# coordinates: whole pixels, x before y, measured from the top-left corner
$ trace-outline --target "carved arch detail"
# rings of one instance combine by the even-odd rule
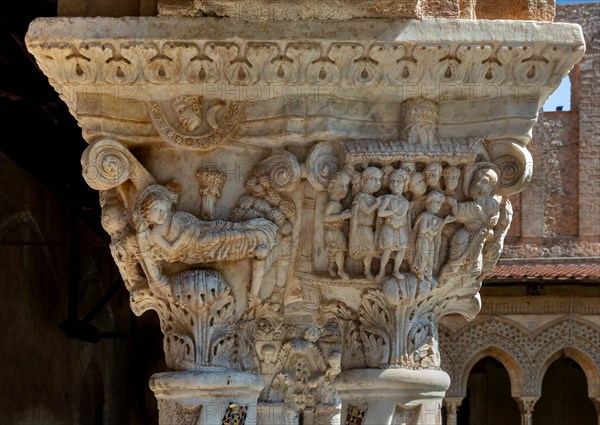
[[[450,329],[440,324],[440,345],[445,348],[441,353],[442,359],[442,368],[451,376],[452,384],[447,393],[448,397],[464,397],[466,393],[466,383],[471,369],[482,357],[491,356],[502,362],[507,369],[511,382],[511,392],[513,397],[539,397],[541,393],[542,381],[547,368],[561,355],[569,357],[580,364],[585,372],[588,383],[588,392],[590,397],[597,397],[600,392],[600,330],[584,320],[562,317],[539,328],[532,323],[526,327],[504,318],[495,318],[488,320],[478,320],[463,327]]]

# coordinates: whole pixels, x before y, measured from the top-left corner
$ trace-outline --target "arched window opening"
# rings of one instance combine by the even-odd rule
[[[457,419],[458,425],[520,425],[520,415],[517,404],[511,396],[511,383],[507,370],[501,362],[492,357],[485,357],[475,364],[470,373],[467,384],[467,395],[458,410]]]
[[[593,403],[588,397],[588,390],[586,377],[584,372],[578,363],[567,357],[558,359],[549,367],[544,376],[542,384],[542,395],[535,405],[533,413],[533,425],[561,425],[566,424],[589,425],[597,425],[597,417]]]

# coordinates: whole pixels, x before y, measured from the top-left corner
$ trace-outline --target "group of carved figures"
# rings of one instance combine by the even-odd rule
[[[229,213],[229,222],[212,218],[224,179],[219,173],[199,172],[201,196],[206,198],[200,216],[176,209],[181,189],[174,181],[161,186],[151,177],[102,191],[103,225],[112,237],[111,250],[131,294],[132,309],[138,314],[153,308],[161,315],[167,364],[178,371],[209,366],[255,369],[258,364],[263,373],[273,377],[264,399],[274,402],[290,402],[302,405],[331,404],[335,393],[331,385],[342,355],[342,367],[377,367],[391,363],[415,367],[439,367],[433,307],[436,302],[424,296],[439,287],[437,298],[451,299],[455,280],[459,286],[463,275],[480,279],[496,263],[510,220],[510,202],[496,195],[499,186],[498,169],[490,162],[412,162],[400,160],[382,165],[347,161],[347,165],[328,179],[323,213],[324,231],[323,239],[330,275],[347,280],[361,273],[368,279],[383,281],[381,287],[364,294],[358,312],[342,306],[344,300],[338,300],[335,315],[345,317],[334,350],[328,366],[312,366],[310,373],[292,361],[281,353],[273,364],[275,345],[263,345],[261,354],[255,354],[254,329],[263,319],[250,311],[270,305],[275,313],[282,306],[275,295],[288,290],[290,262],[278,252],[293,242],[299,194],[301,170],[295,157],[283,151],[256,166],[243,183],[247,191]],[[231,283],[212,264],[250,259],[251,281],[247,293],[245,276]],[[320,339],[305,336],[292,351],[300,356],[307,342]],[[262,279],[268,270],[268,290],[260,292]],[[278,163],[293,164],[280,174]],[[312,327],[314,317],[303,324]],[[206,341],[197,335],[211,335]]]
[[[329,258],[329,272],[332,277],[350,278],[345,269],[346,256],[362,261],[366,279],[382,280],[386,275],[386,267],[393,257],[392,275],[399,280],[405,279],[403,272],[410,270],[421,281],[425,280],[434,284],[440,258],[448,260],[443,270],[459,271],[461,265],[475,265],[480,272],[482,264],[477,265],[484,243],[497,241],[508,225],[507,220],[500,220],[501,215],[506,215],[507,201],[494,197],[498,182],[498,176],[492,164],[480,163],[463,172],[459,167],[434,162],[420,165],[423,171],[418,171],[415,163],[405,162],[398,168],[387,169],[385,173],[381,168],[369,166],[352,178],[346,171],[339,172],[332,177],[327,186],[328,200],[324,213],[326,252]],[[464,178],[470,178],[465,202],[458,201],[458,186],[462,173]],[[347,208],[343,206],[351,182],[354,195]],[[378,274],[373,275],[372,262],[375,257],[380,259]],[[445,231],[446,225],[455,221],[464,226]],[[503,227],[495,229],[500,233],[494,237],[495,226]],[[387,187],[382,189],[383,181],[387,181]],[[443,189],[440,183],[443,177]]]

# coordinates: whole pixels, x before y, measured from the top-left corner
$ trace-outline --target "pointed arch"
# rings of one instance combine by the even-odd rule
[[[583,371],[586,377],[588,390],[588,397],[592,399],[600,398],[600,369],[596,363],[583,351],[575,347],[566,347],[558,349],[549,356],[544,359],[539,370],[539,387],[541,393],[541,386],[545,375],[550,366],[557,360],[563,356],[569,358],[579,364]]]
[[[465,364],[460,374],[460,388],[459,388],[461,396],[465,397],[467,392],[467,383],[469,375],[474,366],[481,360],[486,357],[492,357],[501,363],[506,369],[510,379],[511,385],[511,397],[521,397],[523,393],[524,379],[522,368],[518,361],[510,354],[500,348],[494,346],[490,346],[474,354]]]

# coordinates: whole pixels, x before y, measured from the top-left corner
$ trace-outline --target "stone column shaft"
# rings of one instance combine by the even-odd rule
[[[521,414],[521,425],[532,425],[532,420],[534,407],[539,397],[519,397],[516,398]]]
[[[444,400],[444,404],[446,408],[447,420],[447,425],[457,425],[457,412],[464,398],[446,397]]]

